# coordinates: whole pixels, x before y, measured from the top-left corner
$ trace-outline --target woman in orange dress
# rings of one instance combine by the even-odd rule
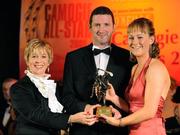
[[[170,87],[170,79],[169,74],[164,64],[159,60],[157,58],[159,54],[159,49],[157,44],[155,40],[155,30],[152,23],[149,19],[143,18],[138,18],[128,25],[128,43],[131,54],[131,58],[132,58],[138,62],[132,69],[132,73],[130,81],[125,94],[126,98],[128,102],[125,102],[124,100],[117,96],[111,83],[109,88],[106,94],[106,99],[112,102],[121,109],[122,109],[130,113],[128,116],[118,119],[117,119],[103,115],[101,115],[106,121],[108,123],[115,126],[124,126],[129,125],[130,129],[130,135],[166,135],[165,131],[164,124],[162,116],[162,112],[166,96]]]

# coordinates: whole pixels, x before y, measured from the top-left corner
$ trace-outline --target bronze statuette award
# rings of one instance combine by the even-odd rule
[[[109,87],[108,84],[109,81],[108,78],[113,76],[113,74],[111,72],[102,70],[103,69],[97,69],[97,71],[95,81],[93,85],[91,99],[94,95],[94,94],[96,95],[98,102],[103,104],[102,106],[97,108],[96,113],[97,116],[100,116],[100,114],[104,114],[108,116],[112,116],[112,111],[110,107],[106,106],[106,101],[105,97],[106,95],[106,91],[108,88]],[[98,71],[100,70],[104,71],[104,75],[98,75]]]

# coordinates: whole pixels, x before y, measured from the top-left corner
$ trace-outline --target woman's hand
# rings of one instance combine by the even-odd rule
[[[69,118],[69,123],[79,123],[91,126],[92,125],[97,121],[97,119],[95,115],[90,114],[86,112],[81,112],[77,113],[73,115],[72,114]]]
[[[112,101],[113,99],[117,97],[117,96],[113,87],[112,84],[108,83],[108,88],[106,92],[106,100]]]
[[[110,124],[111,125],[119,127],[120,125],[120,119],[119,119],[115,117],[110,117],[103,114],[100,115],[101,118],[105,119],[106,123]]]
[[[110,106],[111,110],[112,110],[113,116],[114,118],[118,119],[122,117],[119,111],[112,106]]]
[[[113,88],[112,84],[108,83],[109,87],[106,92],[106,100],[108,100],[115,104],[116,106],[123,110],[127,112],[129,111],[129,106],[126,101],[117,95],[116,94],[114,88]]]

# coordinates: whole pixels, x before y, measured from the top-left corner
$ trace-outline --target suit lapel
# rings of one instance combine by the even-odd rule
[[[112,43],[111,45],[111,52],[108,63],[107,68],[106,70],[111,72],[112,68],[114,64],[114,57],[113,59],[114,55],[114,47],[115,47]]]
[[[34,95],[38,96],[42,96],[38,89],[35,85],[30,79],[28,76],[25,76],[24,78],[24,82],[26,82],[22,85],[26,88],[24,89],[27,89],[32,92],[37,94]]]
[[[86,66],[87,70],[91,71],[89,72],[92,73],[94,74],[96,71],[96,67],[94,58],[92,50],[92,44],[90,44],[87,48],[83,58],[83,60]]]

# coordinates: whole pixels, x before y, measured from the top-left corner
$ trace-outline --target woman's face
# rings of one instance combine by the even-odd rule
[[[146,56],[148,55],[149,57],[149,50],[150,46],[154,41],[154,37],[152,36],[148,36],[150,35],[146,32],[147,33],[143,32],[139,31],[141,30],[135,30],[137,31],[132,31],[132,32],[128,34],[128,42],[129,48],[133,55],[137,56],[135,57],[140,57],[145,55]]]
[[[29,58],[27,63],[28,69],[29,67],[30,72],[38,76],[44,76],[47,68],[48,68],[49,64],[49,59],[48,54],[46,50],[42,48],[39,48],[35,49],[31,54],[30,52]]]

